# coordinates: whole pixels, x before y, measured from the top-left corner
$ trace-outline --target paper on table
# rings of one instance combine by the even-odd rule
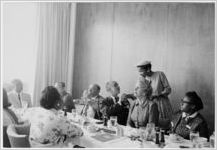
[[[103,134],[99,134],[92,136],[91,137],[102,142],[106,142],[117,139],[118,138],[120,138],[118,136],[110,134],[104,133]]]

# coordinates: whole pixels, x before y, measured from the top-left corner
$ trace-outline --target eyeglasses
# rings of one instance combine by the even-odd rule
[[[188,101],[184,101],[182,98],[181,101],[182,105],[183,103],[192,104],[194,103]]]

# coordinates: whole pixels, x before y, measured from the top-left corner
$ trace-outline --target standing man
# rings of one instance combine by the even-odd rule
[[[12,105],[12,107],[17,108],[25,108],[32,107],[32,104],[30,94],[24,93],[23,90],[23,85],[22,81],[18,79],[14,79],[12,82],[12,83],[14,87],[13,91],[9,92],[8,96],[9,100]]]
[[[99,96],[100,90],[100,86],[97,84],[94,84],[90,85],[88,89],[87,100],[86,104],[83,109],[82,111],[82,115],[83,114],[86,116],[96,119],[101,120],[102,118],[101,108],[102,106],[102,102],[104,99],[100,94]]]
[[[62,106],[62,110],[63,108],[67,111],[65,112],[72,112],[72,109],[75,109],[75,105],[73,101],[73,99],[71,95],[72,94],[67,93],[65,89],[65,83],[63,82],[56,82],[55,85],[55,87],[58,91],[61,96],[62,102],[63,102]]]

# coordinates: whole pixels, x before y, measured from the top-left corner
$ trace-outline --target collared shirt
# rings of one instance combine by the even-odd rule
[[[101,99],[100,95],[98,95],[89,99],[87,104],[86,105],[84,109],[84,114],[85,112],[87,116],[91,118],[95,118],[94,117],[97,112],[97,110],[98,112],[100,108],[99,107],[101,106],[99,106],[101,102],[100,103]]]
[[[118,96],[116,97],[111,96],[111,97],[113,100],[114,104],[119,103],[121,106],[121,101],[120,101]],[[116,100],[117,97],[118,100]]]
[[[24,107],[27,108],[28,104],[28,103],[23,101],[23,96],[22,95],[23,95],[23,92],[21,91],[20,93],[17,93],[16,91],[13,92],[15,93],[19,100],[22,108]],[[20,99],[19,99],[20,98]]]
[[[182,114],[182,118],[187,118],[185,119],[191,118],[195,118],[197,116],[198,112],[192,113],[194,114],[188,115],[187,113],[183,112]]]

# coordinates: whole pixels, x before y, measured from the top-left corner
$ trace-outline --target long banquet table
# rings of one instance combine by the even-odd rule
[[[152,141],[145,141],[141,142],[137,140],[132,140],[128,137],[133,133],[138,132],[138,129],[132,128],[128,126],[121,126],[124,132],[123,136],[117,136],[113,134],[115,138],[108,141],[101,141],[98,139],[92,137],[94,136],[98,136],[100,137],[103,133],[104,135],[107,133],[103,132],[90,132],[87,125],[82,125],[81,120],[84,118],[78,114],[74,115],[71,113],[67,113],[67,119],[73,124],[75,124],[82,128],[84,134],[82,137],[78,138],[71,139],[65,143],[53,146],[47,146],[49,147],[68,148],[73,146],[74,145],[79,145],[88,148],[139,148],[159,148],[159,145],[157,145]],[[180,146],[188,147],[190,148],[192,147],[192,143],[188,140],[184,140],[180,142],[171,142],[168,137],[169,136],[165,136],[165,144],[164,148],[180,148]],[[99,128],[107,128],[102,125],[104,124],[96,124],[97,120],[90,118],[86,118],[87,122],[91,125],[97,126]],[[15,110],[16,114],[19,116],[23,110]]]
[[[76,142],[80,141],[79,142],[78,144],[87,148],[132,148],[159,148],[159,145],[156,145],[154,141],[147,141],[141,142],[137,140],[132,140],[129,138],[130,134],[137,132],[138,129],[132,128],[128,126],[120,126],[122,127],[124,131],[124,135],[122,136],[114,136],[116,137],[112,140],[105,142],[103,142],[92,137],[93,136],[98,134],[100,137],[100,134],[104,134],[102,133],[96,132],[92,133],[88,131],[87,126],[84,126],[78,123],[75,123],[75,120],[80,120],[78,119],[82,117],[80,115],[76,115],[77,119],[73,118],[71,114],[70,114],[66,117],[70,120],[72,120],[72,123],[76,124],[80,126],[84,132],[84,135],[78,140]],[[165,136],[165,146],[163,147],[170,148],[179,148],[180,144],[181,146],[192,147],[192,143],[188,140],[183,140],[185,141],[175,143],[170,141],[168,137],[169,136]],[[96,123],[98,120],[88,118],[88,122],[90,122],[90,124],[94,124],[94,126],[98,126],[100,128],[106,128],[108,127],[104,127],[103,124],[96,124]]]

